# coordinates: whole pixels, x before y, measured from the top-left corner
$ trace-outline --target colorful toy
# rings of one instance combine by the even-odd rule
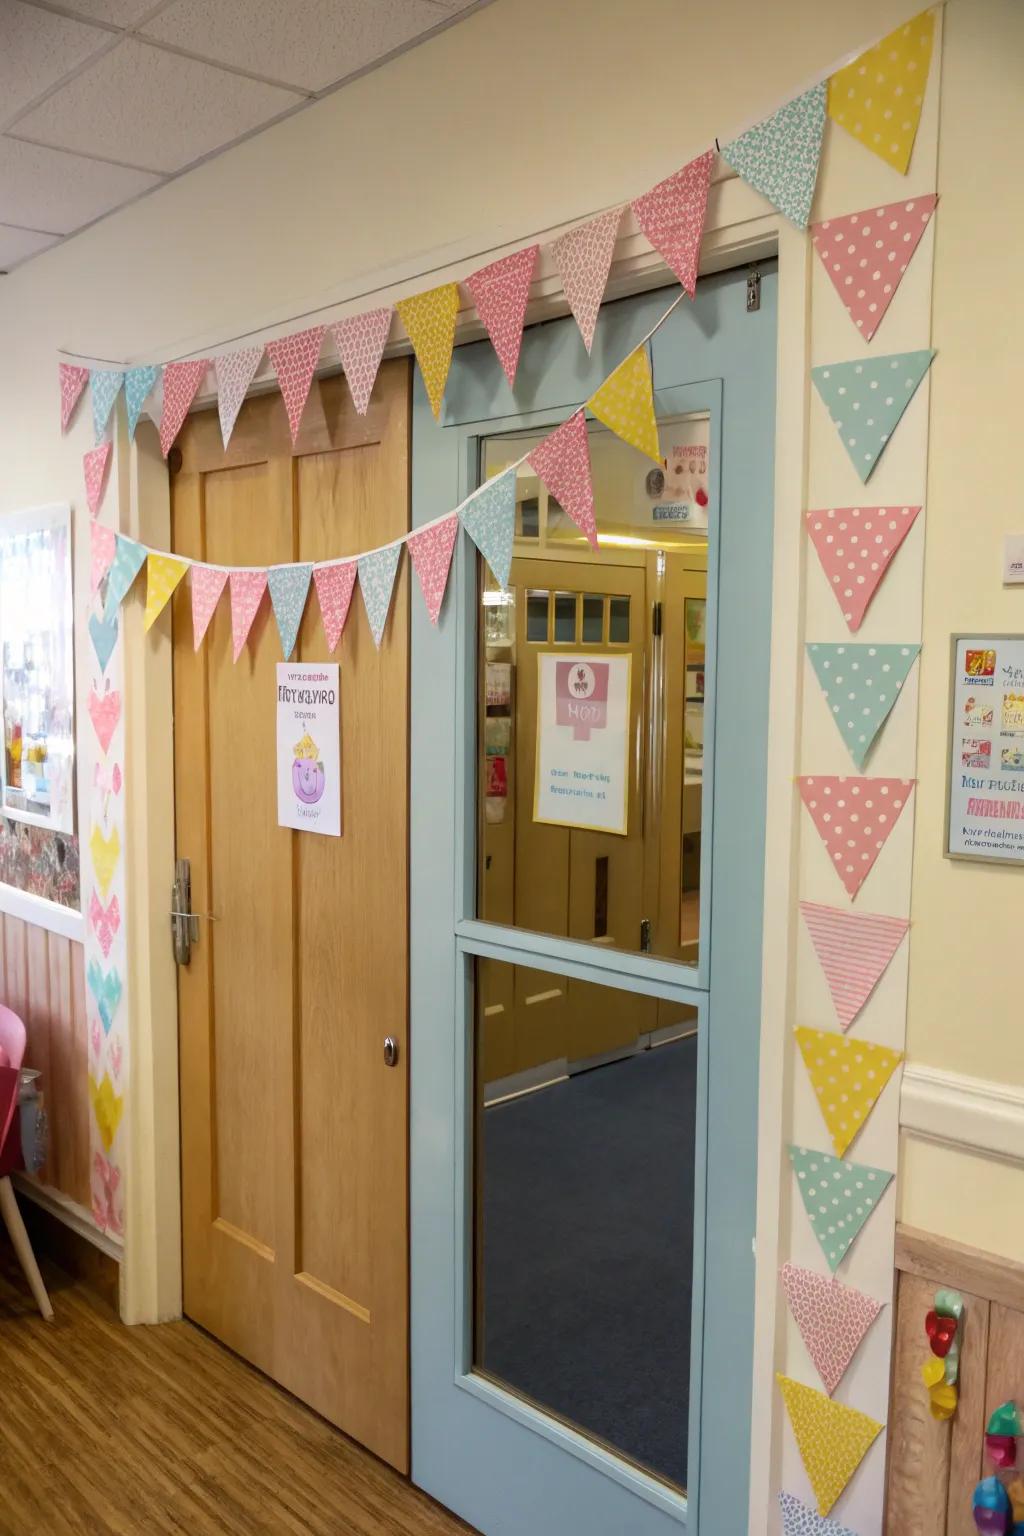
[[[925,1328],[932,1354],[922,1367],[922,1379],[929,1392],[930,1409],[933,1417],[940,1421],[948,1420],[956,1410],[958,1398],[957,1384],[958,1380],[963,1299],[959,1292],[941,1288],[936,1294],[934,1308],[926,1314]]]
[[[1019,1413],[1014,1401],[1007,1401],[995,1409],[988,1420],[985,1439],[986,1454],[997,1467],[1006,1469],[1016,1466],[1017,1450],[1016,1441],[1022,1432]]]
[[[1010,1530],[1011,1504],[1006,1490],[997,1477],[991,1476],[982,1480],[976,1487],[972,1501],[972,1512],[976,1528],[981,1533],[995,1533],[999,1536],[1006,1536]]]

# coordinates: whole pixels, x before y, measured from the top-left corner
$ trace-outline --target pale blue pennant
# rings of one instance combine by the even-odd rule
[[[109,1034],[110,1029],[122,995],[122,983],[118,971],[113,967],[105,973],[96,960],[90,960],[87,972],[88,985],[95,999],[105,1033]]]
[[[811,643],[806,649],[835,722],[858,769],[862,768],[876,736],[893,706],[920,650],[920,645],[847,643],[839,644]]]
[[[127,370],[124,382],[126,409],[129,438],[133,441],[135,431],[145,400],[154,388],[161,371],[159,367],[148,365]]]
[[[357,562],[359,587],[375,644],[379,649],[389,610],[402,544],[396,544],[359,557]]]
[[[862,482],[867,482],[877,462],[935,355],[933,349],[823,365],[812,369],[812,379],[836,427],[842,442]]]
[[[495,579],[502,588],[507,587],[509,581],[515,526],[515,499],[516,469],[510,469],[501,476],[485,485],[463,508],[460,514],[463,525],[487,563]]]
[[[96,613],[90,615],[88,627],[94,650],[103,675],[106,671],[118,636],[118,620],[116,614],[102,618]]]
[[[807,228],[816,184],[826,112],[827,85],[822,83],[788,102],[774,114],[721,148],[721,155],[744,180],[762,194],[799,228]]]
[[[94,369],[89,371],[89,377],[95,440],[97,444],[102,440],[113,405],[124,381],[124,372],[120,370],[108,370]]]
[[[847,1251],[873,1212],[894,1176],[891,1172],[842,1160],[826,1153],[790,1145],[788,1151],[806,1213],[832,1272],[836,1271]]]
[[[144,546],[121,534],[116,537],[115,554],[107,579],[107,594],[104,617],[108,620],[116,614],[117,609],[130,588],[146,559],[147,551]]]
[[[268,585],[280,638],[284,659],[289,660],[293,651],[309,588],[313,568],[312,563],[269,568],[267,573]]]

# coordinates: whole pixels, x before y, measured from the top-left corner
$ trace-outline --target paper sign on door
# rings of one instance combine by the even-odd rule
[[[277,758],[278,822],[281,826],[335,836],[341,834],[340,799],[339,665],[335,663],[301,664],[277,663]]]
[[[538,655],[537,753],[534,821],[623,834],[627,833],[630,656],[563,654],[543,652]]]

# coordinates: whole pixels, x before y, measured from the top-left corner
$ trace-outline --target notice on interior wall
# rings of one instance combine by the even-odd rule
[[[627,829],[630,696],[630,657],[605,654],[573,654],[542,652],[538,654],[537,748],[534,821],[626,835]]]
[[[665,423],[661,431],[661,445],[665,453],[661,466],[643,470],[643,507],[646,521],[655,524],[675,524],[702,529],[708,528],[710,427],[710,419],[703,415]]]
[[[1024,636],[954,636],[947,840],[947,851],[951,856],[1024,864]]]
[[[333,836],[341,835],[341,769],[339,699],[339,666],[335,663],[299,664],[277,663],[277,754],[278,824],[285,827]]]

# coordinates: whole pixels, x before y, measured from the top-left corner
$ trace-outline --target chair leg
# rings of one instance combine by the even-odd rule
[[[0,1210],[16,1254],[33,1296],[44,1319],[53,1320],[53,1310],[18,1207],[13,1186],[9,1177],[3,1177],[0,1181]]]

